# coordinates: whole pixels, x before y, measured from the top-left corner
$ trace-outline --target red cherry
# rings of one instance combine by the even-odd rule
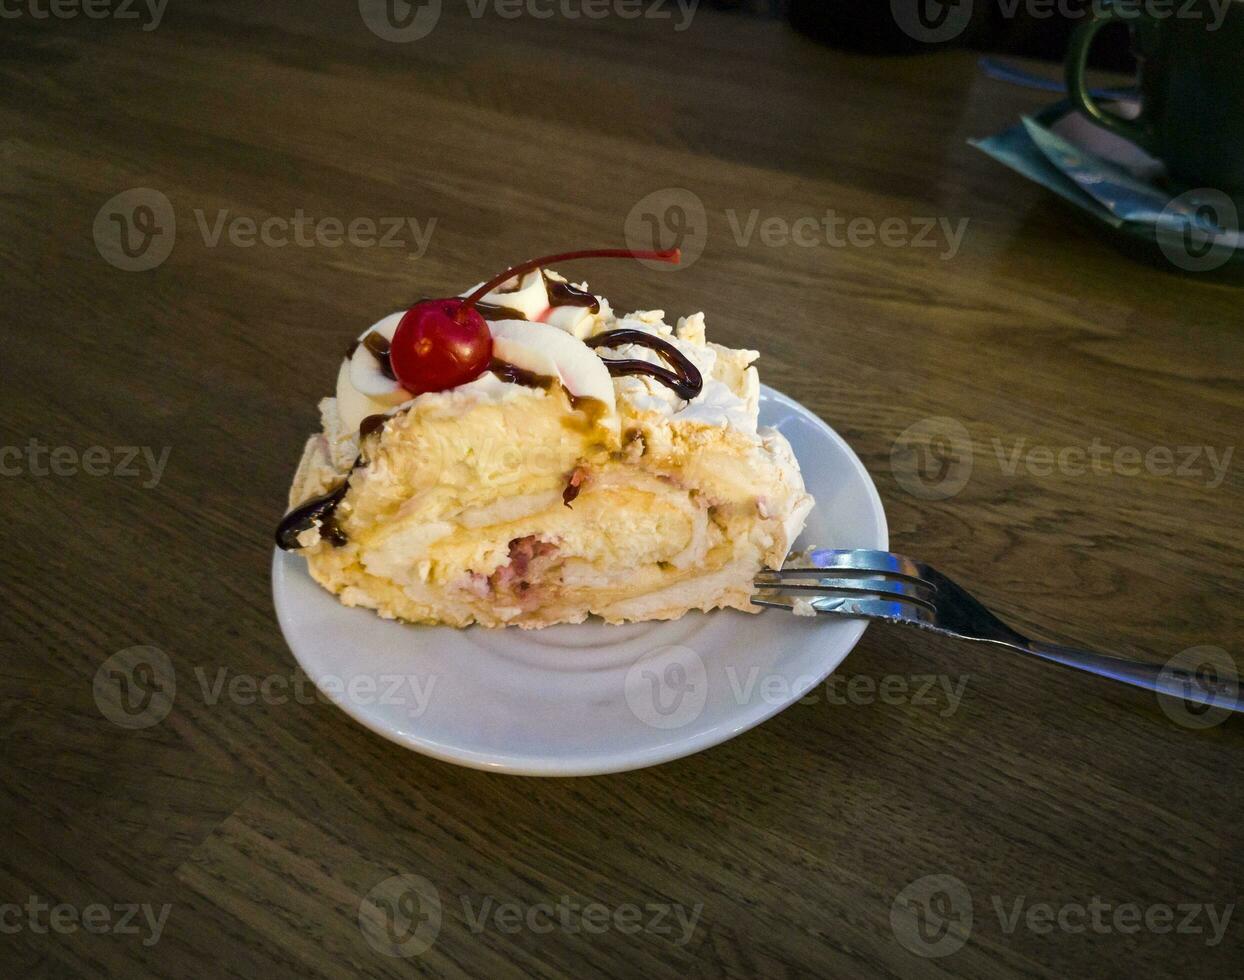
[[[422,300],[406,312],[396,329],[390,349],[390,362],[398,382],[414,395],[445,390],[468,382],[479,376],[488,367],[492,352],[492,337],[486,321],[475,309],[466,307],[464,299]]]
[[[486,294],[509,279],[545,265],[583,258],[628,258],[656,260],[676,263],[680,262],[680,249],[673,248],[659,251],[640,251],[625,249],[586,250],[541,257],[513,266],[477,288],[466,298],[424,300],[410,308],[399,323],[390,346],[390,364],[398,382],[414,395],[445,390],[471,381],[488,368],[492,353],[492,339],[489,327],[474,305]]]

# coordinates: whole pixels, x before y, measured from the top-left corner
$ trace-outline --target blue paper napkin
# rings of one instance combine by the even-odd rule
[[[1147,228],[1152,234],[1165,229],[1183,233],[1190,224],[1212,238],[1236,249],[1244,248],[1244,238],[1236,223],[1224,228],[1221,219],[1223,195],[1213,190],[1173,194],[1158,182],[1165,172],[1160,162],[1130,142],[1089,122],[1064,99],[1032,116],[1024,116],[1017,125],[988,138],[968,141],[974,146],[1112,227]],[[1114,102],[1112,109],[1125,116],[1134,116],[1139,106],[1133,101]]]

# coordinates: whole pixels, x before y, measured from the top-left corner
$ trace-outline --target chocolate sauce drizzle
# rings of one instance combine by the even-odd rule
[[[297,536],[319,523],[321,537],[337,548],[347,544],[347,537],[336,521],[336,510],[349,489],[350,476],[361,463],[357,459],[350,472],[341,483],[326,493],[311,499],[289,511],[280,522],[275,535],[276,543],[283,550],[290,551],[302,548]]]
[[[574,500],[578,497],[582,489],[582,484],[587,476],[581,468],[576,468],[569,478],[562,495],[564,505],[569,508]]]
[[[600,303],[596,296],[569,283],[550,278],[547,273],[541,270],[550,308],[569,306],[586,308],[593,314],[599,313]],[[477,301],[474,306],[485,320],[492,321],[510,319],[525,320],[529,318],[520,310],[504,305]],[[501,295],[518,290],[498,291]]]
[[[365,417],[361,422],[359,428],[359,435],[360,441],[381,430],[389,417],[387,414],[374,414]]]
[[[558,383],[558,379],[552,376],[539,374],[519,367],[506,361],[493,357],[490,362],[488,370],[504,381],[528,387],[549,390]]]
[[[473,306],[486,321],[509,320],[527,320],[526,316],[522,311],[506,306],[477,301]]]
[[[689,401],[698,396],[703,389],[703,381],[700,371],[678,349],[664,339],[644,331],[633,329],[615,329],[585,340],[590,348],[609,347],[630,343],[645,347],[658,353],[671,367],[667,368],[637,359],[602,358],[611,376],[644,375],[651,377],[670,387],[680,397]]]
[[[375,331],[369,333],[362,339],[362,345],[376,358],[380,365],[382,373],[390,380],[397,380],[392,367],[390,354],[391,348],[390,341]]]
[[[336,547],[344,546],[349,539],[336,520],[336,511],[349,490],[351,477],[356,470],[366,464],[360,453],[342,481],[332,489],[301,504],[289,511],[280,521],[275,535],[276,543],[283,550],[290,551],[302,548],[297,536],[319,523],[321,538]],[[359,433],[360,442],[381,430],[391,416],[383,414],[374,414],[364,418],[360,424]]]
[[[560,385],[560,379],[530,371],[494,357],[491,361],[488,369],[500,379],[507,382],[548,391]],[[561,386],[572,408],[586,416],[584,428],[591,429],[606,412],[607,406],[602,400],[593,397],[577,395]]]
[[[541,269],[541,274],[545,285],[550,307],[574,306],[587,308],[593,315],[600,312],[600,303],[596,296],[569,283],[552,279]]]

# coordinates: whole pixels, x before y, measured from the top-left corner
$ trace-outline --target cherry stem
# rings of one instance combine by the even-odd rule
[[[588,258],[625,258],[661,261],[676,264],[680,262],[681,253],[679,248],[658,250],[603,249],[578,251],[552,255],[530,260],[511,267],[504,272],[485,283],[471,293],[456,312],[455,318],[461,317],[489,292],[509,279],[549,264]]]

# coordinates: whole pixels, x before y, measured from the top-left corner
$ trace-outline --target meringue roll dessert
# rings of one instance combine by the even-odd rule
[[[720,346],[707,340],[703,313],[668,322],[660,309],[617,316],[607,301],[553,271],[552,264],[583,258],[624,257],[677,261],[677,251],[603,250],[560,255],[521,264],[453,299],[426,300],[379,320],[351,344],[338,372],[335,395],[319,403],[323,430],[308,440],[290,492],[290,510],[276,532],[279,546],[305,556],[311,576],[344,603],[408,622],[536,628],[598,616],[609,623],[678,618],[687,612],[727,607],[754,613],[752,579],[763,567],[780,568],[812,505],[790,446],[777,431],[758,427],[757,352]]]

